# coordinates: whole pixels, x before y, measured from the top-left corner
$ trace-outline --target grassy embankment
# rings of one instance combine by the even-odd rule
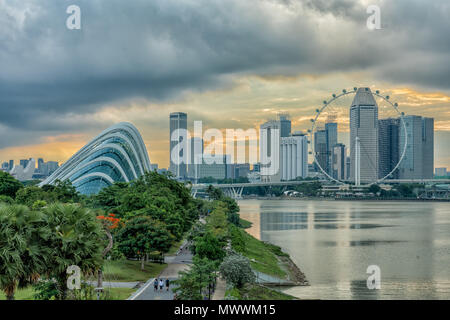
[[[110,300],[124,300],[128,298],[135,290],[136,289],[128,288],[108,288],[104,290],[106,291],[108,295]],[[23,289],[19,289],[16,291],[15,298],[17,300],[34,300],[34,296],[35,292],[31,286],[28,287]],[[5,300],[6,298],[3,292],[0,292],[0,300]]]
[[[248,234],[244,229],[250,227],[251,223],[245,220],[241,219],[241,228],[235,228],[231,227],[230,233],[231,237],[231,244],[233,249],[245,256],[249,259],[252,269],[280,279],[289,280],[293,279],[297,280],[296,275],[292,273],[287,263],[290,260],[289,255],[283,252],[280,247],[261,241]],[[228,288],[225,295],[241,300],[292,300],[297,298],[265,286],[256,283],[246,285],[242,288]]]

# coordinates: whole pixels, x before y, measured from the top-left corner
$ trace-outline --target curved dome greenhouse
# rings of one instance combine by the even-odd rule
[[[128,182],[137,178],[150,170],[150,162],[146,148],[142,138],[136,127],[130,123],[119,123],[105,130],[82,148],[49,177],[39,185],[53,184],[56,181],[70,180],[79,192],[83,194],[91,194],[99,192],[101,189],[116,182]]]

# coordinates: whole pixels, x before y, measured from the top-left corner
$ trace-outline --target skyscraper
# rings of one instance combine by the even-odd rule
[[[327,169],[328,160],[327,137],[326,130],[322,129],[318,129],[314,134],[314,149],[316,161],[314,165],[316,171],[320,172],[318,165],[326,172],[328,173],[328,167]]]
[[[182,153],[184,149],[184,153],[188,147],[187,145],[187,141],[184,141],[186,147],[174,156],[172,154],[173,149],[180,143],[182,143],[186,136],[179,132],[174,142],[172,140],[173,136],[177,130],[181,129],[187,132],[187,114],[180,112],[170,113],[170,148],[169,152],[170,156],[170,164],[169,169],[172,174],[178,178],[186,178],[186,162],[182,160],[189,160],[185,157],[188,156]],[[175,157],[175,159],[172,158]]]
[[[261,181],[280,181],[281,177],[280,168],[280,156],[281,158],[280,150],[281,138],[290,136],[291,132],[291,122],[288,118],[288,114],[278,114],[278,120],[271,120],[265,123],[260,126],[260,135],[259,144],[261,168]],[[271,163],[263,163],[264,161],[271,159]]]
[[[359,171],[360,182],[372,182],[378,180],[378,106],[371,92],[370,88],[359,88],[350,107],[350,147],[351,169],[350,176],[352,181],[355,181],[355,169],[359,163]],[[359,148],[359,152],[355,151]]]
[[[387,118],[389,119],[382,119],[378,120],[378,147],[379,157],[378,176],[380,179],[386,177],[395,167],[399,163],[400,152],[399,137],[400,123],[400,119]],[[398,179],[398,170],[394,171],[387,179]]]
[[[412,115],[404,116],[407,138],[407,143],[405,155],[399,167],[399,179],[429,179],[433,178],[434,164],[434,118],[423,118],[420,116]],[[405,133],[403,127],[399,131],[399,145],[402,150],[405,143]]]
[[[194,137],[190,139],[189,144],[189,159],[190,157],[189,163],[187,168],[188,170],[187,176],[191,179],[198,179],[198,174],[196,171],[197,168],[196,163],[196,161],[198,165],[203,163],[202,155],[203,157],[204,147],[204,141],[202,138],[198,137]]]
[[[296,179],[297,177],[306,178],[308,173],[308,165],[307,161],[308,153],[308,141],[306,136],[299,132],[295,132],[292,136],[288,137],[281,137],[281,148],[280,152],[281,156],[281,179],[287,181]]]
[[[333,148],[331,173],[333,178],[339,180],[346,180],[347,178],[347,168],[346,164],[347,158],[347,149],[345,145],[340,143],[341,144],[335,144]]]
[[[332,175],[333,171],[332,162],[333,149],[334,147],[337,143],[337,123],[333,122],[329,122],[325,124],[326,140],[327,155],[326,170],[328,174]]]

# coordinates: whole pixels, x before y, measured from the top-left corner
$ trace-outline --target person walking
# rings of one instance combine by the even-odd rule
[[[159,279],[155,278],[154,283],[154,291],[156,292],[158,289],[158,280]]]
[[[162,278],[161,278],[159,283],[160,289],[160,291],[162,291],[164,286],[164,282]]]
[[[166,288],[167,290],[165,291],[169,291],[170,280],[167,278],[165,282]]]

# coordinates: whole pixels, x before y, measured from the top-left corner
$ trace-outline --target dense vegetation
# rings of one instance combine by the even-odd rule
[[[81,293],[68,292],[66,288],[67,268],[72,265],[78,266],[85,277],[92,276],[105,269],[109,265],[123,266],[123,258],[128,258],[130,262],[140,260],[141,271],[144,275],[147,258],[152,255],[161,255],[170,250],[172,245],[180,241],[201,213],[206,214],[204,202],[191,198],[188,188],[164,175],[149,173],[130,183],[118,183],[102,190],[99,194],[88,197],[80,195],[69,181],[59,182],[41,187],[33,185],[24,186],[7,173],[0,172],[0,260],[0,287],[8,299],[13,299],[17,289],[28,287],[33,283],[38,299],[80,299],[90,295],[91,287],[83,286]]]

